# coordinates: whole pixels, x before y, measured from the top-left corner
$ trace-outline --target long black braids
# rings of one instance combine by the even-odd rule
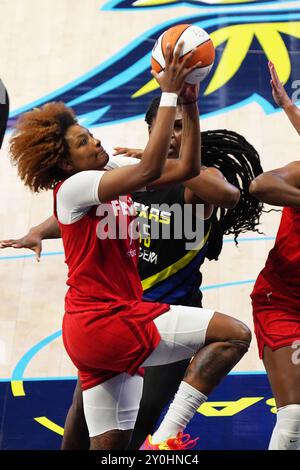
[[[261,166],[259,154],[251,144],[241,135],[235,132],[224,129],[215,130],[202,132],[202,164],[209,167],[214,167],[220,170],[228,182],[232,184],[239,189],[241,194],[240,199],[235,208],[229,210],[221,208],[216,208],[211,218],[212,226],[212,233],[209,239],[206,255],[208,259],[217,259],[222,249],[223,241],[223,235],[233,234],[236,244],[239,234],[249,231],[259,232],[258,226],[264,204],[249,194],[249,186],[251,181],[263,171]]]
[[[224,235],[233,234],[236,245],[239,234],[249,231],[254,231],[260,233],[258,228],[263,207],[263,203],[253,197],[249,193],[249,186],[251,181],[257,176],[263,172],[260,161],[259,155],[255,148],[241,135],[235,132],[224,129],[219,129],[201,132],[202,140],[202,162],[204,166],[210,167],[214,167],[220,170],[229,183],[231,183],[239,189],[241,194],[240,199],[235,208],[231,209],[216,208],[213,213],[210,219],[212,225],[207,247],[206,256],[209,260],[213,259],[217,260],[222,249]],[[150,126],[157,113],[160,100],[159,96],[153,99],[147,111],[145,118],[146,123]],[[178,104],[180,107],[180,98]]]

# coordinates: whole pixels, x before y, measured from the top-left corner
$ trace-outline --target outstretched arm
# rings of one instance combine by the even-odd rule
[[[273,98],[277,105],[283,108],[290,121],[300,136],[300,110],[292,101],[287,94],[278,76],[274,65],[270,60],[268,64],[269,68],[271,77],[270,83],[271,83]]]
[[[281,206],[300,207],[300,162],[296,161],[288,164],[286,166],[263,173],[253,180],[250,185],[249,190],[251,195],[264,202],[272,205]],[[268,65],[270,70],[272,91],[273,97],[277,105],[283,108],[289,119],[300,135],[300,111],[292,102],[280,81],[273,63],[269,61]]]
[[[275,169],[261,174],[251,182],[249,189],[251,195],[264,202],[272,205],[279,206],[300,207],[300,161],[295,161],[281,168]]]
[[[35,252],[37,261],[40,261],[40,258],[42,250],[42,239],[51,239],[60,238],[61,235],[58,223],[55,217],[51,216],[43,222],[37,226],[31,228],[28,233],[24,236],[18,239],[14,239],[4,240],[0,241],[0,248],[5,248],[12,247],[17,249],[22,248],[27,248]]]

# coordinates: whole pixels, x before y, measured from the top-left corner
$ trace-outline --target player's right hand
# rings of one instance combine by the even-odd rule
[[[32,250],[36,254],[36,259],[39,263],[40,259],[42,250],[42,236],[33,230],[31,230],[23,237],[18,239],[0,240],[0,249],[11,247],[16,249],[25,248]]]
[[[270,83],[272,88],[272,93],[275,103],[279,106],[283,108],[284,108],[292,104],[291,100],[287,94],[279,78],[274,65],[270,60],[268,63],[268,65],[271,77]]]
[[[175,93],[179,95],[184,85],[187,75],[201,65],[201,62],[196,63],[193,67],[187,67],[187,63],[195,53],[195,50],[193,50],[182,59],[180,56],[183,48],[184,42],[180,41],[172,56],[171,49],[171,45],[168,43],[166,47],[165,62],[165,67],[163,71],[159,73],[151,69],[151,73],[159,84],[162,92],[170,92]]]

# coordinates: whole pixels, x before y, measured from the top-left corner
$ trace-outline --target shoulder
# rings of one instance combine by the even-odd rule
[[[110,170],[123,167],[124,166],[132,165],[136,164],[140,162],[140,160],[132,157],[128,157],[117,155],[118,156],[113,156],[109,157],[109,160],[105,168],[106,170]]]
[[[58,205],[62,205],[69,208],[80,207],[85,207],[99,203],[98,190],[100,181],[105,172],[104,170],[87,170],[76,173],[68,178],[62,183],[57,192],[57,201]]]
[[[70,190],[74,188],[77,190],[83,184],[90,182],[92,179],[101,177],[105,172],[105,170],[84,170],[86,171],[81,171],[69,177],[65,180],[63,181],[58,190],[60,194],[66,191]]]
[[[105,171],[93,170],[87,170],[75,174],[71,176],[62,183],[57,192],[56,203],[57,214],[59,221],[63,224],[71,224],[84,216],[91,206],[98,205],[100,204],[99,196],[98,193],[100,181]]]

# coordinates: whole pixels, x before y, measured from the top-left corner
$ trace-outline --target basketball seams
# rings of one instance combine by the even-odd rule
[[[191,51],[192,49],[202,47],[200,46],[206,42],[206,41],[210,39],[210,38],[206,31],[203,33],[206,33],[201,36],[197,35],[194,34],[194,28],[191,24],[190,27],[183,31],[181,39],[184,41],[183,53],[185,54]],[[176,42],[174,49],[178,46]],[[187,51],[188,47],[190,49]]]
[[[182,59],[187,55],[194,49],[207,43],[212,40],[209,37],[207,40],[199,44],[198,44],[195,46],[190,50],[181,56],[179,57]]]
[[[164,51],[168,42],[171,44],[171,51],[173,54],[174,48],[172,47],[172,43],[173,43],[177,44],[178,40],[182,35],[191,25],[189,24],[185,24],[181,25],[178,25],[174,27],[170,28],[170,30],[165,31],[162,35],[162,48],[163,58],[164,56]],[[181,26],[183,28],[179,35],[177,39],[175,39],[176,37],[175,30],[180,29]]]
[[[160,51],[161,58],[163,59],[164,63],[162,63],[161,62],[160,67],[163,69],[165,65],[165,59],[163,49],[162,43],[163,39],[163,36],[162,36],[158,39],[160,39],[158,44]]]
[[[177,39],[175,44],[174,45],[174,49],[173,47],[172,53],[174,53],[174,51],[175,51],[182,36],[187,29],[190,28],[191,25],[190,24],[185,26],[187,26],[187,27],[181,31],[181,32]]]
[[[156,57],[154,58],[152,53],[152,68],[158,72],[158,73],[162,70],[163,70],[165,65],[165,61],[162,48],[162,40],[163,34],[158,38],[156,48]]]
[[[191,81],[190,83],[195,83],[203,80],[207,75],[212,67],[215,57],[215,50],[210,37],[206,31],[202,29],[202,33],[192,29],[194,25],[184,24],[173,27],[161,34],[152,53],[152,66],[158,73],[165,68],[165,53],[167,43],[171,44],[172,54],[176,49],[180,40],[184,41],[183,53],[180,57],[180,61],[184,58],[194,49],[196,50],[195,56],[187,63],[197,63],[198,60],[202,60],[202,64],[189,74]]]
[[[156,71],[160,69],[163,69],[162,65],[154,58],[152,56],[152,68]],[[155,66],[156,64],[156,68]]]

